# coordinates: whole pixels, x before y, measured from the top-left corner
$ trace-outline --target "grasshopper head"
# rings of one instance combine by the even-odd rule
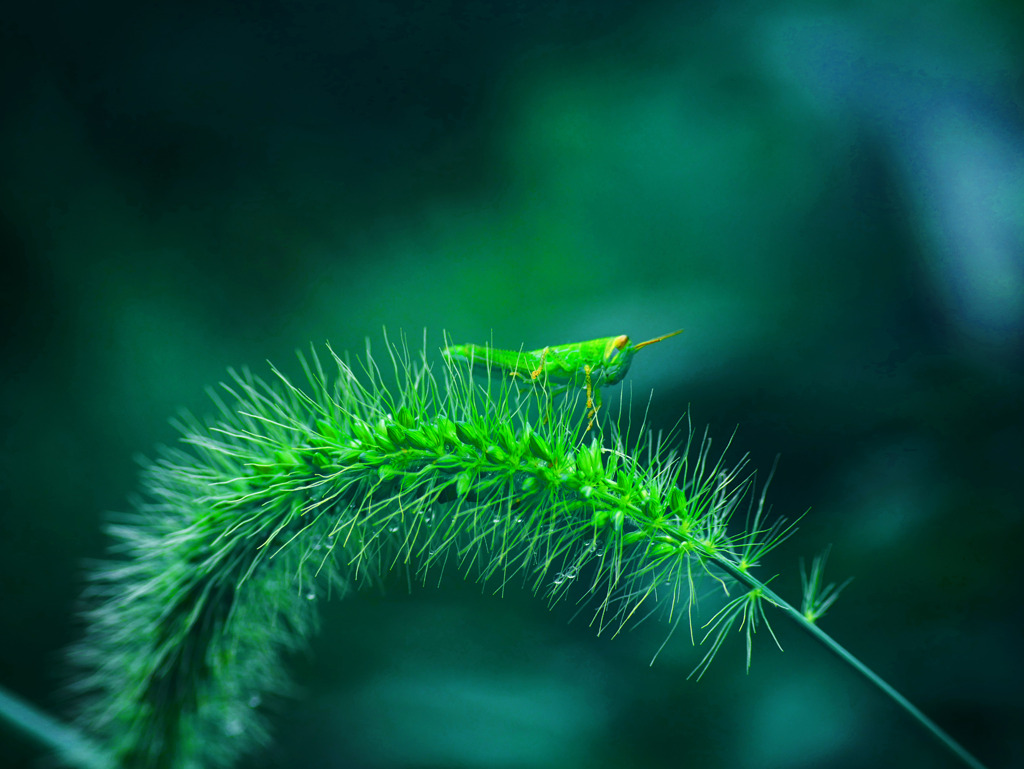
[[[636,344],[632,344],[630,338],[626,335],[622,335],[608,339],[604,352],[605,384],[615,384],[623,379],[631,364],[632,359],[636,352],[644,347],[674,336],[682,332],[681,329],[665,335]]]

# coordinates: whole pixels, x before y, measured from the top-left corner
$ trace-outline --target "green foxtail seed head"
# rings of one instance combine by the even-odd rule
[[[697,616],[698,596],[742,581],[748,585],[704,629],[711,649],[697,670],[702,673],[730,630],[740,623],[748,635],[765,620],[762,607],[777,601],[750,576],[758,561],[792,532],[791,524],[766,522],[751,476],[712,459],[710,439],[687,434],[645,439],[641,452],[614,422],[599,436],[581,429],[578,392],[542,420],[506,368],[492,366],[482,384],[451,348],[440,367],[401,344],[385,346],[394,384],[370,353],[354,368],[332,352],[301,357],[306,382],[301,388],[274,368],[269,382],[246,371],[234,372],[216,401],[220,414],[211,421],[180,420],[181,446],[163,450],[143,469],[141,498],[133,511],[110,522],[111,560],[95,568],[86,597],[87,634],[71,653],[81,673],[73,686],[84,703],[80,724],[113,752],[123,767],[167,768],[223,765],[268,739],[262,708],[250,704],[289,690],[280,654],[301,646],[315,629],[318,600],[404,576],[425,581],[452,567],[499,593],[510,583],[524,584],[552,604],[567,596],[588,606],[597,632],[612,632],[653,613],[674,627]],[[620,377],[635,352],[668,336],[633,345],[623,336],[611,340],[611,373]],[[739,509],[747,525],[730,526]]]

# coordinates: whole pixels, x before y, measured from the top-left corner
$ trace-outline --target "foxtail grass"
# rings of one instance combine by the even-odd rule
[[[219,413],[212,420],[180,419],[181,445],[163,450],[143,469],[141,493],[132,511],[110,520],[110,559],[94,567],[84,599],[87,633],[71,654],[78,673],[72,687],[82,706],[77,726],[114,766],[160,769],[225,766],[270,740],[261,701],[291,691],[281,656],[304,645],[316,629],[320,600],[376,584],[396,570],[421,581],[453,569],[499,593],[510,584],[524,584],[546,602],[576,601],[597,632],[611,635],[649,615],[666,624],[666,635],[680,627],[707,650],[692,674],[699,679],[731,634],[740,631],[749,668],[757,629],[774,638],[769,619],[782,616],[798,624],[877,686],[969,767],[982,766],[948,735],[817,626],[842,589],[825,581],[823,555],[805,572],[799,609],[775,593],[760,563],[795,530],[794,522],[768,516],[763,485],[742,463],[730,467],[689,424],[660,440],[610,419],[590,430],[579,398],[567,397],[550,412],[538,391],[523,392],[499,369],[477,378],[456,362],[432,362],[429,354],[385,341],[382,356],[369,350],[354,364],[329,348],[300,356],[305,380],[301,387],[272,367],[269,379],[241,370],[212,395]],[[696,603],[710,592],[720,592],[718,612],[701,624]]]

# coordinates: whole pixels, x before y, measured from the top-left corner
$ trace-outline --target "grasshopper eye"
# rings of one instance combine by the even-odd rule
[[[628,335],[620,335],[612,340],[607,348],[604,356],[606,361],[611,361],[615,359],[621,350],[628,346],[630,341]]]

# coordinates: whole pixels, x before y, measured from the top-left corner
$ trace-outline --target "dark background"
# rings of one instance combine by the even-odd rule
[[[443,328],[455,339],[527,348],[622,333],[643,339],[684,326],[687,333],[638,357],[626,383],[655,428],[669,429],[686,409],[722,446],[738,424],[734,460],[746,451],[763,471],[782,455],[769,498],[788,517],[813,507],[795,538],[768,561],[783,595],[799,600],[797,558],[833,544],[830,576],[856,578],[823,626],[994,768],[1023,763],[1021,568],[1024,345],[1024,19],[1019,2],[851,3],[390,3],[35,3],[7,7],[0,22],[0,251],[3,261],[0,504],[0,684],[60,714],[61,650],[77,635],[73,612],[84,560],[103,553],[102,516],[128,505],[139,455],[175,438],[167,420],[181,408],[207,411],[205,389],[233,366],[297,368],[293,351],[311,342],[357,351],[385,326],[438,346]],[[292,665],[306,695],[275,719],[280,739],[248,767],[782,767],[953,766],[904,714],[779,618],[781,654],[763,633],[748,676],[737,637],[699,684],[684,679],[699,657],[680,632],[652,668],[647,665],[666,629],[653,623],[611,640],[521,592],[495,598],[451,575],[436,586],[368,595],[330,606],[313,654]],[[39,753],[12,734],[3,734],[5,764],[27,767]]]

